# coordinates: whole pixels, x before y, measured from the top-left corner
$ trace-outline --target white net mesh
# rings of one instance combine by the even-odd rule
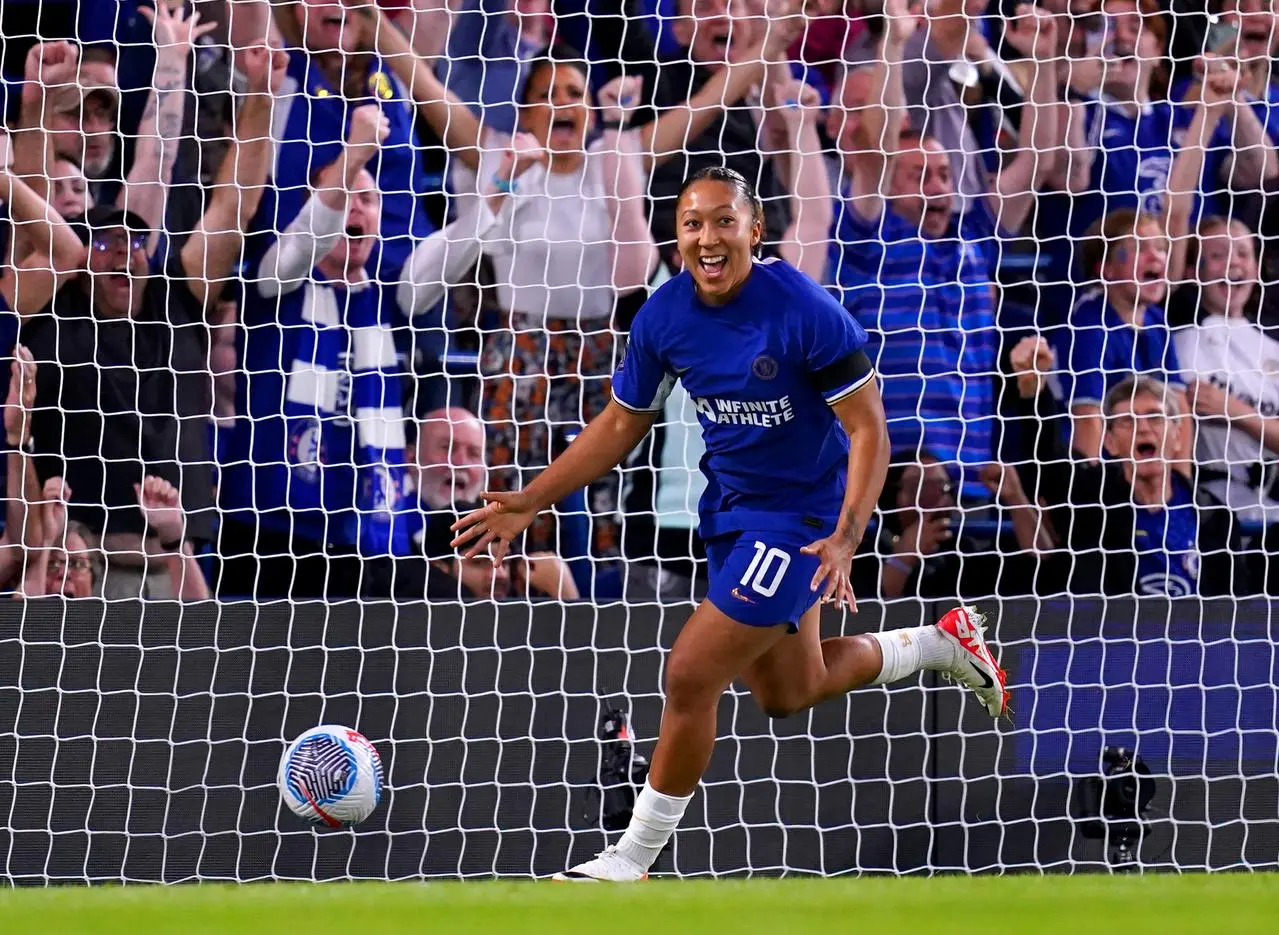
[[[537,518],[506,563],[457,556],[448,527],[486,492],[523,489],[604,410],[630,325],[649,294],[684,268],[674,206],[685,178],[712,165],[737,169],[759,196],[763,248],[827,288],[868,333],[894,456],[883,495],[851,568],[860,613],[826,616],[827,636],[929,625],[962,598],[989,611],[1016,718],[998,727],[932,672],[771,722],[740,685],[724,698],[711,770],[658,872],[702,874],[1274,866],[1279,792],[1275,643],[1269,620],[1279,361],[1269,297],[1279,95],[1272,73],[1279,23],[1270,0],[1047,0],[1035,6],[988,0],[453,0],[5,4],[0,9],[5,116],[0,341],[14,365],[6,406],[7,486],[0,580],[17,599],[0,614],[0,873],[13,882],[543,875],[591,854],[623,826],[660,722],[663,654],[709,584],[698,519],[706,412],[681,388],[669,395],[651,433],[614,471]],[[285,742],[319,723],[347,724],[367,734],[386,760],[388,796],[356,830],[318,833],[280,808],[274,773]]]

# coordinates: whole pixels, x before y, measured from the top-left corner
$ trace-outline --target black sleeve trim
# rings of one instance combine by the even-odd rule
[[[859,385],[873,372],[872,362],[864,350],[858,350],[814,372],[813,376],[816,387],[824,395],[852,386]]]

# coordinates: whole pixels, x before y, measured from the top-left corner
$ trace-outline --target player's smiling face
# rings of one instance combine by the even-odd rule
[[[729,183],[713,179],[703,179],[688,186],[677,204],[677,241],[684,268],[690,271],[702,300],[711,305],[723,304],[736,295],[751,271],[753,253],[762,238],[762,222],[755,214],[753,206]]]

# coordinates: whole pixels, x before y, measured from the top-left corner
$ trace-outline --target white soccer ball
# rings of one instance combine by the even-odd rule
[[[290,744],[283,754],[278,771],[278,783],[284,802],[298,816],[333,828],[353,825],[365,819],[376,809],[381,797],[383,778],[381,758],[372,744],[360,732],[341,726],[325,725],[307,731]]]

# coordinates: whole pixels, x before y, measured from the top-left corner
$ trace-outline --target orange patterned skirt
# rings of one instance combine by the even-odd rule
[[[530,483],[571,438],[606,407],[611,397],[611,379],[618,336],[607,319],[582,323],[511,312],[503,314],[503,325],[485,334],[481,359],[482,384],[480,410],[487,429],[487,454],[492,488],[502,490],[520,489]],[[586,500],[592,523],[594,552],[604,557],[618,554],[618,474],[614,471],[591,486]],[[555,550],[556,534],[553,516],[544,513],[532,527],[525,547],[529,550]]]

